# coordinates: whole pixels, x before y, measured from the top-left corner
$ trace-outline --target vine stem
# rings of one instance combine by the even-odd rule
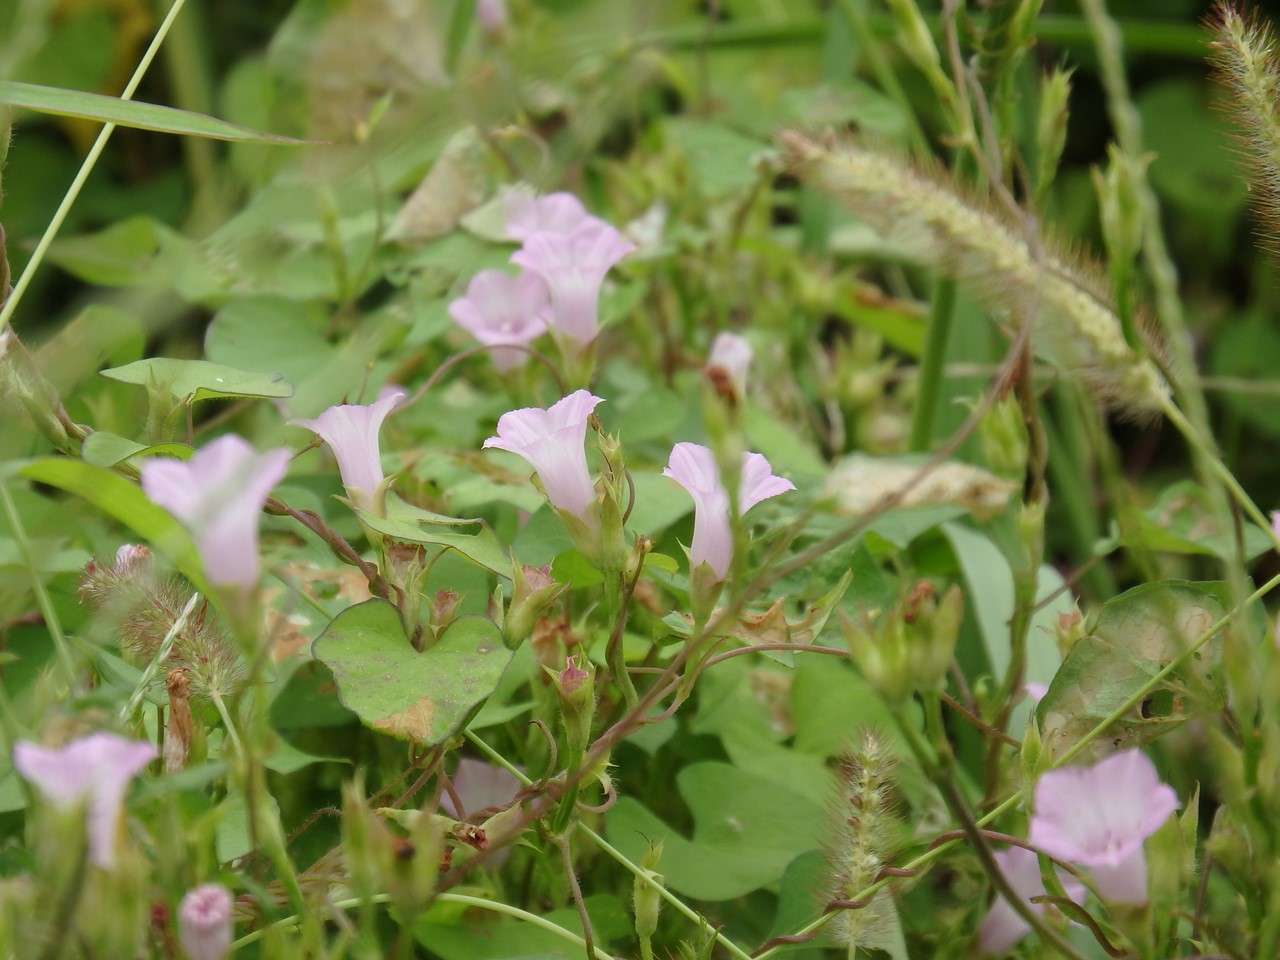
[[[1067,764],[1085,748],[1150,694],[1162,680],[1177,669],[1190,657],[1237,616],[1280,584],[1278,573],[1208,628],[1181,653],[1151,677],[1121,705],[1089,731],[1074,745],[1052,763],[1051,769],[1056,769]],[[962,842],[960,838],[945,841],[925,851],[901,867],[899,871],[913,873],[919,871]],[[976,828],[984,827],[1015,808],[1022,802],[1022,793],[1015,793],[989,812],[972,823]],[[867,900],[889,883],[892,878],[885,876],[850,898],[856,900]],[[816,919],[797,931],[795,935],[804,935],[822,928],[835,914],[827,914]],[[784,944],[779,944],[754,954],[754,960],[770,960]]]
[[[488,910],[514,918],[545,930],[566,941],[585,949],[588,945],[583,938],[543,917],[503,903],[467,895],[446,892],[437,895],[434,900]],[[301,914],[295,914],[253,931],[235,941],[230,948],[234,952],[264,937],[269,930],[299,925],[303,918]],[[392,895],[383,893],[367,898],[351,898],[332,902],[331,906],[338,910],[346,910],[358,907],[367,902],[377,904],[392,902]],[[598,948],[593,948],[594,960],[614,960],[611,956]]]
[[[599,834],[579,820],[575,828],[593,841],[605,853],[655,891],[674,909],[693,923],[700,926],[707,925],[707,920],[669,891],[646,871],[610,844]],[[526,786],[531,785],[533,781],[523,772],[473,732],[467,731],[465,737],[491,760],[515,776]],[[714,931],[716,941],[738,960],[752,960],[752,956],[718,930]]]
[[[0,308],[0,333],[8,328],[18,305],[93,169],[117,125],[113,122],[106,122],[92,145],[74,178],[7,299]],[[131,99],[160,49],[173,23],[187,0],[175,0],[157,30],[119,98],[126,101]]]

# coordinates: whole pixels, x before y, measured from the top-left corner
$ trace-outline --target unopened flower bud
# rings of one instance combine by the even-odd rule
[[[1042,197],[1055,178],[1065,143],[1068,118],[1068,106],[1071,90],[1071,69],[1057,67],[1041,82],[1039,106],[1036,123],[1037,166],[1036,185],[1037,195]]]
[[[114,573],[123,576],[129,576],[136,572],[144,565],[149,564],[152,556],[151,552],[146,546],[134,544],[123,544],[117,551],[114,562]]]
[[[456,615],[461,599],[459,594],[451,590],[442,589],[437,591],[434,599],[431,604],[428,615],[429,628],[437,640],[453,621]]]
[[[1104,241],[1113,263],[1130,264],[1137,257],[1142,245],[1144,219],[1138,185],[1144,178],[1149,159],[1133,160],[1112,144],[1108,152],[1109,163],[1105,173],[1095,169],[1093,174],[1094,184],[1099,200]]]
[[[864,610],[858,618],[844,617],[844,632],[855,662],[865,679],[891,704],[906,701],[916,690],[941,690],[953,655],[963,613],[963,597],[958,586],[952,585],[938,601],[929,581],[920,581],[894,609],[881,614],[877,622]]]
[[[1083,623],[1083,616],[1077,607],[1071,611],[1059,614],[1055,632],[1055,640],[1061,654],[1065,658],[1078,641],[1084,638],[1085,634]]]
[[[992,404],[980,421],[979,430],[983,452],[988,468],[999,476],[1011,479],[1021,479],[1026,471],[1028,444],[1028,437],[1021,407],[1014,396],[1006,396]]]
[[[642,857],[640,865],[640,872],[636,874],[633,884],[633,896],[636,934],[642,942],[649,941],[657,930],[661,904],[661,898],[657,885],[663,884],[663,876],[656,871],[663,849],[661,842],[655,845],[651,842]]]
[[[536,567],[517,563],[513,565],[513,582],[511,600],[503,621],[503,642],[511,649],[516,649],[530,634],[539,620],[550,608],[566,588],[552,577],[550,565]]]
[[[594,682],[595,668],[583,657],[586,669],[579,665],[577,657],[569,657],[563,670],[556,673],[548,670],[562,707],[567,741],[572,751],[577,752],[585,749],[589,742],[595,703]]]
[[[191,960],[222,960],[229,954],[233,930],[233,899],[228,889],[220,884],[211,883],[199,886],[189,891],[182,900],[179,910],[179,933],[182,949]]]

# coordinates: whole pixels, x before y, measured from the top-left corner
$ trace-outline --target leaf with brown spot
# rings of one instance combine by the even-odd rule
[[[419,653],[407,638],[395,606],[375,598],[347,609],[335,618],[313,644],[313,655],[329,667],[338,686],[340,701],[371,728],[417,744],[436,745],[454,735],[493,692],[513,654],[503,645],[499,629],[488,619],[472,616],[456,619],[435,645]]]
[[[1224,607],[1210,585],[1167,581],[1139,586],[1104,604],[1093,631],[1073,646],[1036,709],[1046,751],[1056,758],[1082,739],[1095,726],[1120,707],[1153,676],[1194,643],[1223,615]],[[1221,665],[1221,637],[1214,637],[1165,678],[1143,699],[1086,748],[1081,757],[1096,760],[1116,750],[1142,746],[1193,716],[1222,709],[1226,701]]]

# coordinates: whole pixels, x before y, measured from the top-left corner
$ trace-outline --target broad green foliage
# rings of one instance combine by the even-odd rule
[[[454,735],[494,690],[512,656],[492,622],[474,616],[456,620],[437,641],[420,652],[411,646],[395,607],[375,599],[353,607],[336,617],[314,643],[314,655],[333,671],[341,701],[369,727],[415,744],[438,745]]]
[[[833,2],[589,0],[0,1],[0,877],[0,955],[481,960],[854,958],[1280,956],[1280,663],[1272,618],[1280,479],[1280,340],[1266,230],[1274,227],[1277,59],[1266,23],[1186,2],[839,0]],[[149,757],[112,810],[121,777],[58,763],[104,734]],[[210,884],[225,912],[195,918],[189,895]],[[1230,154],[1240,132],[1258,168],[1244,177]],[[558,422],[550,411],[581,388],[576,405],[595,412]],[[1222,89],[1207,82],[1207,30]]]

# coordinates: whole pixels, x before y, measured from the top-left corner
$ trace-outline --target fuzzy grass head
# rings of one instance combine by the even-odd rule
[[[1033,350],[1060,368],[1081,377],[1104,405],[1138,420],[1160,410],[1169,389],[1157,367],[1131,347],[1107,295],[1103,271],[1081,258],[1046,249],[1041,257],[1034,254],[1021,227],[1012,223],[1002,211],[960,189],[938,165],[919,166],[854,141],[827,142],[787,130],[780,138],[788,166],[812,186],[834,196],[891,242],[908,247],[957,282],[1000,318],[1014,324],[1031,322]]]
[[[1251,190],[1262,218],[1262,240],[1274,257],[1280,260],[1280,59],[1276,52],[1276,38],[1269,24],[1256,16],[1245,16],[1232,3],[1218,2],[1208,24],[1214,35],[1210,58],[1215,78],[1229,93],[1227,108],[1240,128],[1238,139],[1239,151],[1247,166]]]

